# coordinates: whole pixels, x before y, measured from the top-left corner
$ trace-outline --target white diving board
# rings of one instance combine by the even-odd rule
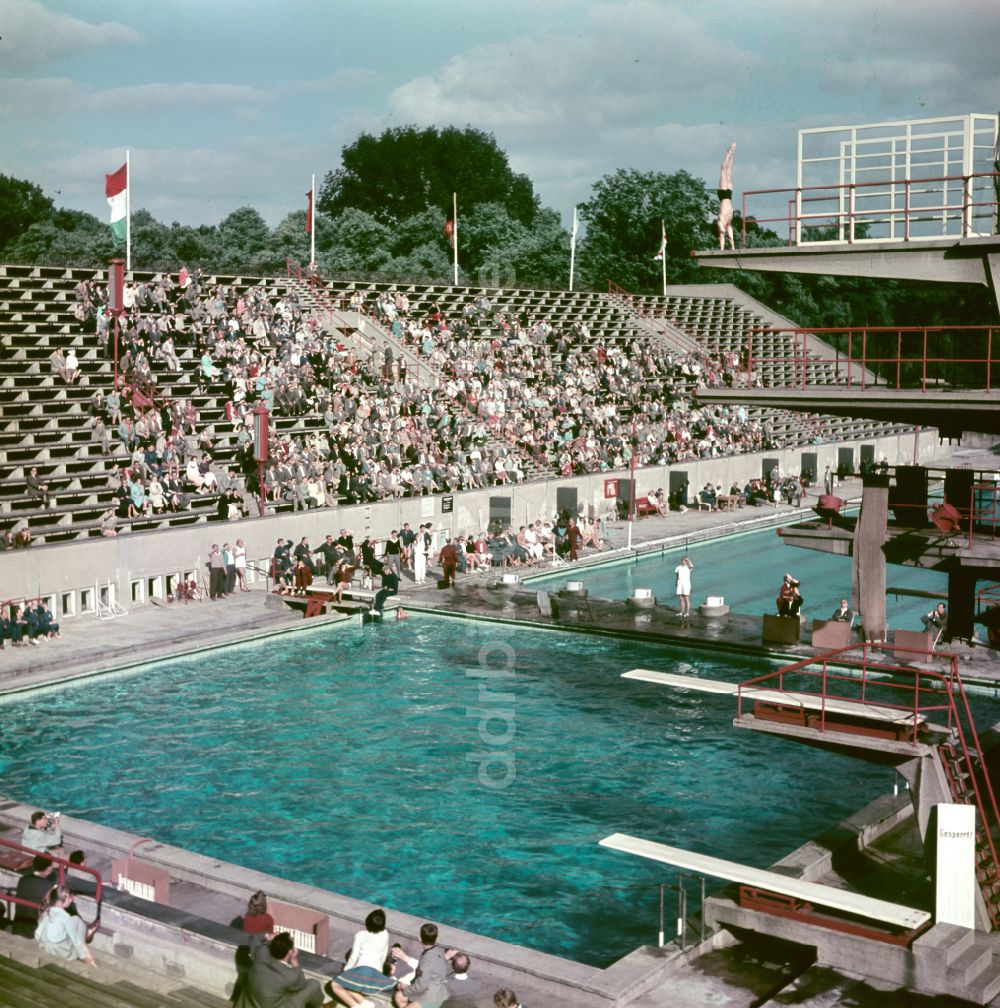
[[[817,883],[804,881],[770,871],[764,870],[623,834],[615,833],[599,841],[602,846],[709,876],[791,897],[814,905],[847,913],[905,931],[915,931],[925,926],[931,919],[931,913]]]
[[[837,697],[823,697],[799,692],[756,686],[742,689],[742,697],[748,700],[793,706],[811,710],[868,718],[899,724],[913,724],[913,713],[899,708],[885,707]],[[740,685],[727,682],[642,669],[633,669],[622,674],[622,678],[708,693],[736,696],[740,694]],[[918,723],[924,723],[926,719],[923,714],[918,714]]]

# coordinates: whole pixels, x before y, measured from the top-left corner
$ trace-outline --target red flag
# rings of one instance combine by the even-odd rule
[[[312,228],[313,204],[313,193],[311,189],[305,194],[308,201],[306,222],[305,229],[307,234],[311,234]]]
[[[448,238],[450,243],[453,243],[454,239],[454,222],[450,219],[446,221],[444,228],[444,235]]]

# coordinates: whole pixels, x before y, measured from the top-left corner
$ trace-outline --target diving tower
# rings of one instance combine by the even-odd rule
[[[698,251],[693,254],[703,267],[948,282],[987,285],[1000,305],[1000,233],[998,218],[1000,175],[997,167],[998,115],[971,113],[956,116],[799,130],[796,186],[790,188],[743,191],[740,249]],[[758,247],[755,226],[786,232],[786,247]]]

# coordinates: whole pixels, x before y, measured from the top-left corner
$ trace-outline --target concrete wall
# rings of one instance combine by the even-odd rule
[[[270,557],[278,535],[297,540],[305,534],[315,548],[327,533],[338,535],[341,528],[350,528],[359,541],[366,534],[379,539],[408,521],[412,526],[431,520],[440,535],[477,534],[488,526],[491,497],[510,498],[513,527],[555,515],[558,488],[575,487],[580,505],[600,516],[614,517],[614,500],[604,496],[605,481],[630,476],[625,470],[450,494],[453,511],[444,513],[442,496],[319,510],[222,523],[210,523],[158,533],[124,534],[112,539],[99,538],[53,546],[0,553],[0,599],[54,595],[60,619],[82,614],[79,592],[88,590],[92,597],[97,584],[115,586],[117,600],[127,608],[143,602],[148,594],[165,594],[164,575],[203,570],[212,544],[244,539],[250,560]],[[670,472],[684,472],[693,492],[708,482],[727,487],[761,475],[764,459],[778,459],[782,472],[799,474],[803,452],[817,454],[817,478],[821,481],[826,464],[836,469],[841,442],[823,444],[756,454],[722,457],[666,466],[650,466],[636,471],[637,497],[659,487],[669,489]],[[874,447],[874,459],[910,464],[914,461],[915,437],[910,434],[864,441]],[[936,432],[927,431],[917,441],[918,462],[939,464],[949,457],[951,448],[939,444]],[[132,582],[140,582],[142,597],[133,603]],[[60,603],[64,594],[74,607],[66,611]],[[860,457],[860,442],[853,446],[856,466]],[[148,579],[162,579],[147,593]]]

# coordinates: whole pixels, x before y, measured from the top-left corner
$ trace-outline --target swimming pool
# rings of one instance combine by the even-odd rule
[[[733,702],[719,696],[673,692],[618,677],[635,665],[738,681],[764,670],[765,663],[691,654],[633,642],[429,617],[371,627],[319,628],[142,670],[5,702],[0,737],[0,770],[7,795],[241,864],[594,965],[606,965],[640,944],[656,941],[659,882],[672,878],[665,868],[597,847],[599,838],[618,830],[765,867],[801,842],[891,787],[890,771],[732,728]],[[513,661],[511,676],[491,674]]]
[[[674,570],[683,555],[690,555],[693,565],[691,607],[698,607],[708,595],[724,597],[732,612],[751,615],[774,611],[775,599],[784,572],[791,572],[801,583],[804,615],[809,619],[827,619],[843,597],[851,598],[852,558],[786,546],[773,528],[686,545],[681,544],[632,560],[554,574],[530,583],[560,588],[569,577],[583,582],[592,597],[626,599],[634,587],[649,587],[662,605],[676,606]],[[946,593],[948,575],[924,569],[887,565],[886,586]],[[890,628],[921,629],[920,616],[933,607],[937,600],[887,594],[887,617]]]

